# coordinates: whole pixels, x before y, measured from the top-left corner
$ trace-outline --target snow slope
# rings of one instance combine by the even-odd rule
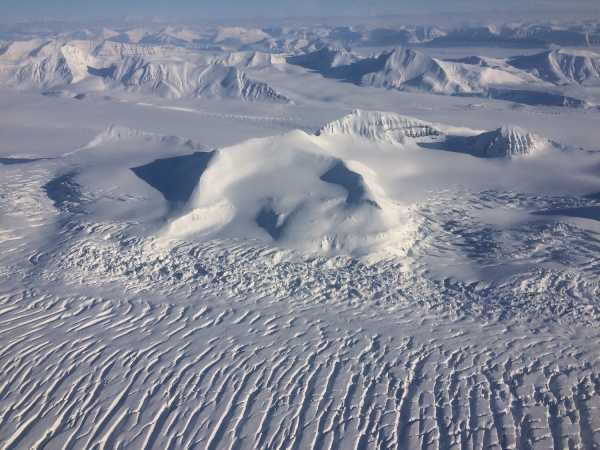
[[[377,252],[377,246],[384,243],[388,251],[400,253],[407,247],[404,240],[411,232],[400,227],[400,219],[406,215],[400,206],[392,203],[378,186],[376,175],[359,161],[341,159],[320,144],[321,139],[297,130],[281,137],[255,140],[220,150],[202,177],[189,206],[190,211],[170,224],[166,235],[167,239],[193,236],[197,238],[232,237],[275,241],[278,245],[304,249],[311,252],[366,254]]]

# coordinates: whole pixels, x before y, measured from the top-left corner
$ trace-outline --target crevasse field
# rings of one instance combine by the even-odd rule
[[[595,449],[600,443],[600,24],[581,23],[458,27],[288,24],[272,28],[202,25],[3,27],[0,39],[0,449]]]

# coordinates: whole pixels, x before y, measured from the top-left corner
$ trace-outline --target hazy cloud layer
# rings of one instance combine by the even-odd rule
[[[559,11],[578,12],[600,10],[598,0],[578,0],[566,3],[561,0],[492,0],[488,1],[466,0],[447,1],[437,0],[331,0],[325,1],[317,0],[170,0],[12,0],[2,0],[5,20],[22,19],[62,19],[117,18],[126,15],[137,17],[146,17],[199,19],[225,17],[234,18],[284,17],[303,16],[342,16],[404,14],[472,13],[476,14],[489,13],[492,20],[492,11],[504,12],[517,11],[538,12],[542,14]]]

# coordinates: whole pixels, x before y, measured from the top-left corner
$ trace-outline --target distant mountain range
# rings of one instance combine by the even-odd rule
[[[41,28],[32,26],[30,30],[24,26],[17,28],[6,26],[0,29],[0,39],[9,40],[42,37],[46,39],[81,40],[109,40],[115,42],[146,45],[166,45],[193,48],[209,48],[227,51],[238,50],[256,50],[280,52],[305,52],[326,46],[375,47],[416,46],[448,47],[461,46],[482,46],[536,48],[555,46],[582,47],[600,45],[600,24],[587,22],[562,25],[551,23],[514,23],[502,25],[475,25],[455,27],[442,27],[431,25],[370,26],[366,25],[344,26],[331,26],[319,24],[306,27],[301,25],[259,28],[246,26],[149,25],[134,27],[89,26],[75,31],[64,32],[59,26],[54,31],[50,23]]]
[[[432,57],[419,50],[407,48],[397,48],[367,57],[360,57],[345,49],[325,48],[313,52],[288,58],[288,62],[317,72],[326,77],[351,82],[358,85],[410,91],[422,91],[439,94],[488,96],[500,99],[535,105],[564,106],[586,106],[586,102],[556,93],[552,86],[567,84],[600,84],[600,55],[594,52],[561,49],[507,59],[472,57],[455,60],[444,60]],[[550,89],[539,90],[545,86]]]
[[[0,83],[22,88],[61,89],[79,87],[85,91],[104,91],[110,89],[120,89],[168,98],[236,98],[248,101],[290,102],[287,98],[265,83],[251,79],[240,68],[277,63],[277,57],[269,54],[260,54],[256,52],[233,53],[226,57],[206,56],[170,48],[104,41],[100,43],[92,41],[44,41],[36,39],[28,41],[14,41],[5,46],[0,55]]]
[[[277,28],[267,29],[236,27],[199,28],[179,26],[137,28],[117,30],[107,28],[89,29],[44,37],[42,32],[32,39],[0,41],[0,83],[24,89],[37,88],[55,92],[70,90],[76,95],[115,89],[173,99],[188,98],[236,98],[246,101],[291,102],[290,98],[267,83],[248,75],[245,71],[288,64],[304,67],[326,77],[371,87],[449,95],[490,97],[528,105],[587,107],[591,103],[559,88],[566,85],[600,85],[600,54],[591,49],[554,48],[536,53],[503,59],[475,56],[457,59],[434,58],[422,49],[426,46],[469,45],[491,46],[503,44],[544,47],[550,44],[592,46],[600,33],[594,25],[567,27],[544,25],[513,25],[500,27],[467,27],[449,30],[432,27],[401,27],[397,29],[354,27]],[[389,47],[368,57],[343,45]]]

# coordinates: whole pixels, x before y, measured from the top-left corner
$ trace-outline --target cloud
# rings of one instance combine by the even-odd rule
[[[421,14],[483,14],[487,12],[493,21],[494,15],[490,11],[539,11],[541,15],[552,11],[567,10],[571,12],[584,11],[596,8],[599,0],[579,0],[565,4],[564,0],[444,0],[248,0],[95,0],[3,0],[5,18],[16,17],[27,19],[48,19],[113,18],[128,15],[140,17],[160,16],[167,19],[176,18],[199,19],[223,17],[240,18],[305,16],[358,16],[398,14],[402,15]]]

